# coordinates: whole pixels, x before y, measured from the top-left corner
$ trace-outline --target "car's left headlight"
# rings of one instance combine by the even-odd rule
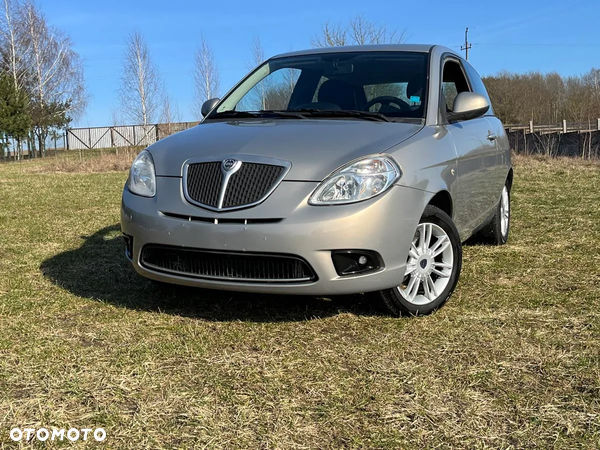
[[[149,197],[154,197],[156,193],[156,179],[154,163],[151,155],[148,151],[144,150],[136,157],[131,167],[129,177],[127,183],[128,189],[133,193],[140,196]]]
[[[352,162],[335,171],[322,182],[310,197],[309,204],[316,205],[327,205],[344,204],[367,200],[384,192],[392,186],[401,176],[401,170],[391,157],[382,155],[376,155]]]

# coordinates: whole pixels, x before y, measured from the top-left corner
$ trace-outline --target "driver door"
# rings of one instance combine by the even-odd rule
[[[485,116],[479,117],[474,119],[447,123],[446,114],[453,106],[455,97],[461,92],[472,91],[462,66],[458,58],[449,57],[444,61],[440,103],[442,109],[441,114],[453,139],[457,154],[456,181],[453,185],[454,213],[454,219],[462,239],[466,239],[487,217],[497,203],[494,180],[497,161],[497,152],[495,142],[490,139],[493,135],[491,124]]]

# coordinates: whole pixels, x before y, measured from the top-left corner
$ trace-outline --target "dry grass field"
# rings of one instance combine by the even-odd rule
[[[101,447],[110,448],[250,448],[254,449],[355,448],[600,448],[600,164],[575,161],[516,158],[512,231],[508,246],[495,248],[472,244],[464,247],[463,273],[455,294],[445,307],[429,317],[396,319],[378,313],[363,296],[329,299],[249,295],[178,288],[159,288],[134,274],[125,261],[119,230],[120,193],[126,178],[126,171],[99,172],[77,163],[24,162],[0,165],[0,446],[11,448]],[[105,428],[108,436],[104,443],[13,443],[8,436],[11,427]]]

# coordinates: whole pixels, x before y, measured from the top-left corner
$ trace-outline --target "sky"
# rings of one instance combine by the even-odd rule
[[[600,0],[563,1],[551,0],[521,0],[454,2],[443,1],[365,0],[238,1],[176,0],[105,0],[101,1],[61,0],[38,0],[38,4],[51,24],[67,33],[83,61],[89,102],[85,115],[72,125],[81,127],[113,125],[113,112],[119,109],[118,93],[123,55],[128,35],[135,29],[141,32],[149,45],[152,58],[184,121],[198,120],[192,113],[194,91],[192,74],[194,53],[202,34],[213,49],[221,75],[221,93],[226,92],[249,71],[253,38],[260,37],[266,56],[307,48],[326,22],[343,25],[358,14],[375,23],[404,33],[408,43],[442,44],[458,51],[463,43],[465,27],[469,27],[469,39],[473,45],[468,59],[483,76],[505,70],[516,72],[540,71],[547,72],[555,71],[563,75],[578,75],[600,66]]]

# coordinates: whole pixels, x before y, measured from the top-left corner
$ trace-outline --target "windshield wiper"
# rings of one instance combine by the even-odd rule
[[[301,113],[296,111],[280,110],[261,110],[256,112],[262,115],[262,114],[273,115],[281,117],[286,117],[302,119],[306,119],[307,117],[302,114]]]
[[[287,118],[306,119],[306,116],[298,112],[290,111],[263,110],[257,111],[239,111],[231,110],[213,114],[208,118],[260,118],[264,117],[268,118],[271,117]]]
[[[309,109],[295,109],[293,110],[270,110],[248,111],[238,111],[232,110],[211,114],[208,118],[271,118],[275,117],[280,118],[286,118],[305,119],[309,116],[316,117],[351,117],[366,120],[370,120],[392,122],[388,117],[383,114],[377,112],[373,112],[356,110],[331,110]]]
[[[379,121],[392,122],[388,117],[383,114],[377,112],[373,112],[356,110],[330,110],[308,109],[295,109],[291,112],[295,112],[305,114],[316,117],[353,117],[366,120],[375,120]]]

